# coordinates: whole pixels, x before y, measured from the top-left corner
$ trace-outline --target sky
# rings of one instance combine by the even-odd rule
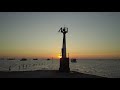
[[[69,53],[69,57],[72,58],[120,58],[120,12],[0,12],[0,57],[30,57],[35,58],[33,57],[42,58],[51,58],[51,57],[55,58],[59,58],[59,56],[61,52],[62,44],[62,40],[63,36],[62,33],[57,32],[60,28],[65,26],[68,27],[68,32],[66,35],[66,39],[67,53]]]

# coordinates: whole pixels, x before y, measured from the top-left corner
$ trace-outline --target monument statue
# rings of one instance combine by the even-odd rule
[[[59,31],[59,32],[63,33],[63,38],[62,51],[62,57],[60,59],[60,64],[59,71],[62,72],[69,72],[70,71],[69,64],[69,57],[66,57],[66,33],[68,33],[68,28],[66,27],[62,28],[62,26]]]

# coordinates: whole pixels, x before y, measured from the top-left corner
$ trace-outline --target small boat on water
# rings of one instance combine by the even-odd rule
[[[51,60],[49,58],[46,60]]]
[[[15,60],[15,58],[8,58],[8,60]]]
[[[23,58],[19,61],[26,61],[28,59],[25,58]]]
[[[77,62],[76,59],[71,59],[71,62],[75,62],[73,63]]]
[[[36,58],[32,59],[35,60],[39,60]]]

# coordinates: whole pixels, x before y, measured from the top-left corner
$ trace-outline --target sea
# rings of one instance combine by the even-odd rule
[[[70,70],[72,71],[76,71],[77,72],[89,74],[101,76],[109,78],[120,78],[120,60],[114,59],[88,59],[86,60],[77,60],[77,62],[73,62],[69,61]],[[60,64],[59,66],[60,61],[58,60],[43,60],[37,59],[39,60],[28,59],[24,61],[19,60],[21,59],[18,59],[14,60],[0,60],[0,71],[8,72],[15,71],[26,71],[43,70],[59,70],[59,69]]]

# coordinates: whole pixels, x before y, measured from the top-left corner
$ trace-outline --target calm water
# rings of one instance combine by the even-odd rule
[[[71,63],[70,61],[70,67],[71,71],[75,71],[84,73],[96,75],[103,76],[111,78],[120,78],[120,60],[77,60],[77,63]],[[24,71],[39,70],[58,70],[59,68],[59,60],[29,60],[25,61],[15,60],[0,60],[0,71],[9,71],[9,69],[12,71]]]

